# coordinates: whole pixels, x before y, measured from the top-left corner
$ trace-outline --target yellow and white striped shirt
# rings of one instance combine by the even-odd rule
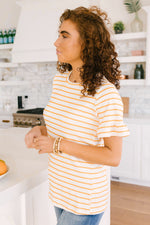
[[[44,117],[46,124],[48,134],[54,137],[60,136],[68,140],[76,142],[85,145],[104,146],[103,138],[113,136],[128,136],[129,131],[123,121],[123,105],[120,97],[114,85],[104,79],[102,86],[97,91],[96,96],[90,96],[82,97],[81,91],[83,87],[78,83],[72,83],[69,79],[69,73],[65,73],[63,74],[58,74],[54,77],[52,94],[49,102],[44,111]],[[106,209],[108,200],[108,190],[107,171],[106,166],[98,164],[92,164],[70,155],[64,153],[60,154],[55,154],[51,153],[49,156],[49,196],[53,203],[57,206],[77,214],[97,214],[104,211]]]

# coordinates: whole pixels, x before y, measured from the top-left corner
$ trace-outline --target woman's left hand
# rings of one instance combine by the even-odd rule
[[[49,136],[45,136],[41,135],[40,137],[34,139],[34,148],[38,150],[39,150],[39,154],[47,153],[51,153],[53,152],[53,148],[54,138]]]

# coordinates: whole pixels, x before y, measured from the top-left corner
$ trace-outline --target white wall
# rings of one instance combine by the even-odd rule
[[[107,12],[113,23],[119,20],[121,20],[125,23],[127,31],[130,29],[129,26],[129,24],[133,17],[133,15],[129,15],[126,10],[124,5],[123,4],[123,0],[88,0],[92,6],[94,4],[100,5],[102,9],[103,9]],[[10,27],[16,27],[19,16],[20,8],[16,3],[17,0],[5,0],[0,0],[0,29],[6,29]],[[150,5],[150,0],[141,0],[143,6],[144,5]],[[145,16],[143,10],[141,10],[140,13],[141,19],[142,17],[144,22],[145,20]],[[75,0],[72,2],[76,1],[81,2],[85,2],[85,0]],[[56,0],[54,1],[58,3],[59,1],[62,2],[61,0]],[[52,0],[48,0],[53,2],[55,2]],[[18,0],[18,1],[22,1],[20,0]],[[68,1],[71,2],[70,0]],[[70,2],[69,5],[70,7]],[[26,1],[28,0],[24,0]],[[39,0],[35,0],[37,1]]]

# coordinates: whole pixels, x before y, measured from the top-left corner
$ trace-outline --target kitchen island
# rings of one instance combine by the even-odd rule
[[[24,139],[25,135],[31,128],[9,128],[7,129],[0,129],[0,158],[4,160],[8,167],[8,173],[2,178],[0,178],[0,212],[1,224],[6,225],[56,225],[56,219],[53,206],[48,199],[48,172],[47,168],[48,164],[48,158],[46,154],[39,155],[36,149],[29,149],[25,146]],[[103,218],[100,225],[110,225],[110,207],[108,207]]]
[[[49,224],[53,225],[56,221],[55,214],[53,209],[51,205],[49,205],[48,198],[48,193],[47,174],[48,172],[47,167],[48,163],[47,154],[39,155],[35,149],[29,149],[25,146],[24,139],[25,135],[31,128],[10,128],[8,129],[0,129],[0,158],[4,160],[8,167],[8,173],[4,177],[0,179],[0,212],[1,224],[6,225],[36,225],[41,224],[41,220],[44,222],[44,218],[48,217],[49,222],[44,223],[46,225]],[[48,208],[51,208],[51,212],[49,216],[48,212]],[[39,222],[38,224],[34,217],[36,217]],[[37,205],[39,205],[40,213]],[[36,200],[36,195],[38,197]]]

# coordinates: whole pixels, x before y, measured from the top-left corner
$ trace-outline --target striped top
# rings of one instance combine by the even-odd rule
[[[72,83],[69,79],[69,73],[58,74],[54,77],[53,84],[53,89],[50,101],[48,103],[44,111],[44,117],[48,133],[48,135],[55,137],[60,136],[68,140],[85,145],[104,146],[103,138],[113,136],[128,136],[128,130],[126,126],[123,122],[123,105],[120,97],[114,85],[104,79],[102,86],[97,91],[96,96],[90,96],[82,97],[81,90],[84,88],[78,83]],[[65,153],[59,154],[49,153],[49,196],[55,206],[62,208],[77,214],[97,214],[104,211],[106,209],[108,200],[108,191],[107,168],[106,166],[98,164],[93,164]]]

